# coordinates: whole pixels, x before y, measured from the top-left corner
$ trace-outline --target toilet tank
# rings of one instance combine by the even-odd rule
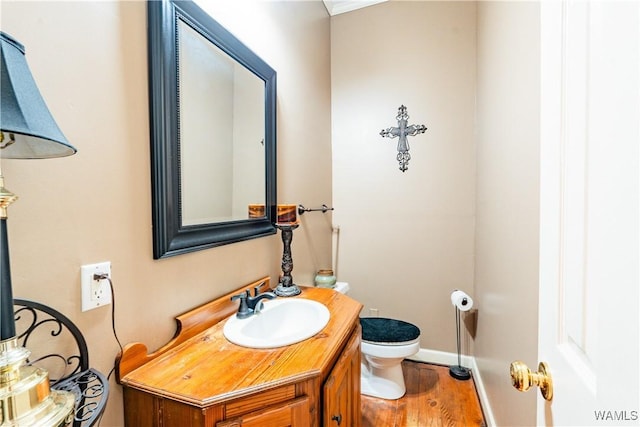
[[[349,283],[347,282],[336,282],[334,289],[335,290],[339,292],[344,294],[348,294],[350,289]]]

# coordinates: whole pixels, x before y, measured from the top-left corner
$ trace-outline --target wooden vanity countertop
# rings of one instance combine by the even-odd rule
[[[288,346],[270,349],[256,349],[239,346],[228,341],[223,334],[225,319],[189,339],[173,349],[126,374],[120,381],[124,386],[148,392],[203,408],[208,406],[269,389],[326,375],[339,352],[356,325],[362,304],[331,289],[311,287],[301,287],[302,293],[294,298],[312,299],[326,305],[331,315],[329,322],[322,331],[307,340]]]

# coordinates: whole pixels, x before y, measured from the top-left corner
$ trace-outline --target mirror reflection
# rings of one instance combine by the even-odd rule
[[[147,1],[149,54],[150,107],[153,238],[153,257],[157,259],[275,234],[276,184],[276,71],[193,2],[184,0]]]
[[[179,97],[180,109],[179,124],[180,138],[181,210],[183,226],[244,219],[248,218],[248,204],[265,204],[265,82],[232,58],[183,21],[178,20]]]

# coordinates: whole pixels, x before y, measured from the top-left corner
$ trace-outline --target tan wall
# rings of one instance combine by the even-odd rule
[[[145,2],[2,2],[2,29],[25,45],[31,70],[59,126],[80,152],[73,157],[38,161],[2,160],[7,187],[21,197],[8,211],[14,296],[34,299],[57,308],[77,323],[88,341],[92,365],[107,374],[119,349],[112,335],[109,308],[80,312],[80,265],[111,260],[116,299],[116,325],[121,342],[142,341],[152,350],[168,340],[174,332],[173,316],[266,274],[276,280],[280,270],[281,242],[277,235],[156,261],[152,259],[150,172],[146,50],[146,19]],[[232,2],[216,2],[216,17],[278,72],[278,193],[280,201],[313,205],[331,202],[330,90],[329,18],[321,2],[264,2],[247,5],[241,14]],[[305,216],[293,242],[296,283],[310,283],[316,269],[331,262],[331,230],[325,216]],[[114,383],[102,427],[122,426],[122,400],[120,387]]]
[[[475,2],[412,2],[400,1],[381,4],[334,17],[331,23],[332,87],[333,190],[335,207],[334,222],[340,227],[338,253],[338,280],[351,282],[353,296],[365,305],[363,315],[369,315],[370,308],[378,308],[380,317],[393,317],[414,323],[421,328],[421,348],[455,352],[455,316],[448,297],[456,287],[473,294],[473,269],[475,148],[474,135],[475,103],[475,14]],[[409,137],[411,159],[407,172],[400,172],[396,158],[397,139],[382,138],[379,133],[382,129],[397,125],[396,114],[401,104],[407,105],[410,124],[425,124],[428,129],[425,134]]]
[[[540,63],[539,4],[524,2],[478,2],[478,83],[477,192],[475,266],[475,294],[479,313],[478,332],[474,345],[476,360],[490,401],[497,425],[536,425],[536,392],[519,393],[510,385],[509,364],[518,359],[537,367],[537,348],[539,185],[539,126],[540,92],[539,73]]]
[[[512,389],[507,376],[509,363],[517,357],[534,364],[537,356],[537,234],[538,6],[517,2],[390,2],[332,18],[330,44],[328,15],[319,2],[255,2],[248,14],[246,2],[207,2],[210,13],[278,71],[278,193],[280,202],[335,205],[335,212],[305,214],[293,242],[296,283],[310,283],[315,270],[331,265],[331,223],[340,226],[337,267],[339,279],[351,282],[354,297],[383,315],[411,321],[421,327],[423,348],[455,352],[454,317],[447,297],[455,287],[473,294],[479,311],[479,328],[474,350],[499,425],[535,424],[535,393],[519,394]],[[57,122],[80,153],[72,157],[42,161],[2,161],[7,187],[21,197],[8,211],[14,295],[34,299],[60,309],[77,323],[89,342],[92,365],[108,373],[118,349],[111,332],[108,308],[81,313],[79,268],[82,264],[111,260],[116,294],[116,324],[121,342],[142,341],[152,349],[168,340],[174,331],[173,316],[264,274],[277,278],[282,250],[278,235],[158,261],[152,260],[145,15],[144,2],[2,2],[2,29],[26,45],[28,62]],[[407,105],[411,123],[428,125],[427,133],[410,138],[412,160],[406,173],[398,171],[395,140],[380,138],[380,130],[394,125],[399,105]],[[122,422],[121,391],[112,381],[112,393],[102,426],[119,426]],[[476,121],[478,125],[476,188]],[[476,118],[476,55],[478,112]]]

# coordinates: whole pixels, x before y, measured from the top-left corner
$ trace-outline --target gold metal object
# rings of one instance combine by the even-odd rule
[[[553,397],[553,381],[548,366],[545,362],[540,362],[538,366],[538,372],[532,372],[523,361],[515,361],[511,363],[510,370],[510,374],[513,386],[518,390],[523,392],[528,390],[533,386],[539,386],[542,395],[545,400],[551,401]]]
[[[15,143],[15,136],[13,133],[9,133],[9,137],[6,142],[4,139],[4,133],[0,131],[0,149],[2,149],[6,148],[14,143]]]
[[[28,426],[33,427],[37,426],[58,427],[70,425],[73,420],[73,414],[75,403],[74,396],[71,392],[51,390],[48,373],[43,369],[32,366],[23,366],[30,353],[27,349],[19,346],[15,337],[0,342],[0,425],[14,427]]]
[[[5,219],[7,218],[7,207],[19,198],[15,194],[8,190],[4,186],[4,179],[0,171],[0,218]]]
[[[19,198],[13,193],[4,187],[4,179],[0,170],[0,218],[5,219],[7,218],[7,207]],[[15,142],[14,135],[9,133],[10,138],[5,142],[4,139],[5,138],[4,133],[0,131],[0,149],[4,149]]]

